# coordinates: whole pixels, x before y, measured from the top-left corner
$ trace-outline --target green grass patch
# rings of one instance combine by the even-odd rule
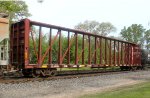
[[[62,70],[60,71],[65,71],[78,70],[98,70],[98,68],[94,68],[86,67],[79,67],[81,68],[76,69],[78,68],[58,68],[58,71]],[[113,66],[111,67],[103,68],[99,68],[99,70],[108,70],[106,71],[113,70],[120,70],[120,67],[117,67]]]
[[[80,98],[150,98],[150,81],[148,82],[142,83],[130,86],[117,88],[118,89],[113,89],[113,90],[100,93],[99,93],[88,95],[81,96]]]
[[[65,71],[78,70],[91,70],[91,68],[89,67],[82,67],[78,69],[76,68],[59,68],[58,71],[61,70],[61,71]]]

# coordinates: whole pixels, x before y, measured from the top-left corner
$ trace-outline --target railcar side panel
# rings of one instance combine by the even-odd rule
[[[111,38],[98,35],[90,33],[72,29],[62,27],[43,23],[32,21],[28,19],[25,19],[21,21],[16,23],[11,26],[10,41],[10,60],[12,65],[16,68],[20,69],[41,68],[53,68],[74,67],[89,66],[95,68],[103,67],[116,66],[141,66],[141,50],[139,46],[133,43]],[[67,40],[64,39],[66,38]],[[66,44],[65,46],[63,45]]]

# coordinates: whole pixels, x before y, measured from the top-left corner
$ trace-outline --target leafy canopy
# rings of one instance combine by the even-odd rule
[[[82,30],[83,31],[92,33],[97,34],[104,36],[106,36],[111,32],[115,32],[116,30],[116,29],[112,24],[108,22],[104,22],[100,23],[96,21],[89,21],[87,20],[82,23],[80,23],[74,27],[76,28],[74,29]]]
[[[28,7],[24,1],[0,1],[0,11],[1,13],[5,13],[9,15],[10,21],[13,21],[11,20],[16,21],[22,19],[22,18],[30,16],[30,13],[28,11]]]
[[[145,30],[141,24],[132,24],[132,25],[127,28],[128,27],[124,27],[121,31],[121,33],[120,33],[124,40],[135,43],[140,44],[142,47],[144,43],[144,34]]]
[[[146,31],[145,34],[144,38],[145,38],[146,43],[146,47],[149,51],[150,47],[150,29]]]

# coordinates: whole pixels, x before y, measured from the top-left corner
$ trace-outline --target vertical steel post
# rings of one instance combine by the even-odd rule
[[[140,46],[138,46],[139,56],[139,64],[141,67],[141,58],[142,52]]]
[[[88,40],[89,44],[89,47],[88,51],[89,49],[88,54],[88,64],[91,64],[91,48],[90,44],[91,46],[90,42],[91,44],[90,37],[89,35],[88,38],[89,42]]]
[[[59,34],[59,49],[58,54],[59,52],[58,57],[58,64],[62,64],[62,43],[61,39],[62,33],[61,35],[61,30],[58,30]]]
[[[111,41],[110,39],[110,43],[109,54],[109,63],[111,67],[111,57],[112,59],[111,54],[111,50],[112,52],[111,45]]]
[[[29,64],[29,34],[30,30],[29,32],[30,28],[30,21],[27,19],[24,20],[25,24],[25,28],[24,39],[25,44],[24,45],[24,56],[25,64],[25,68],[27,68]]]
[[[78,35],[79,34],[75,33],[75,65],[79,64],[78,63]]]
[[[116,41],[114,39],[114,67],[116,64],[116,51],[115,47]]]
[[[52,29],[50,27],[49,38],[49,45],[51,48],[49,50],[49,62],[48,60],[49,64],[52,64]]]
[[[101,66],[102,64],[102,38],[99,38],[99,43],[100,41],[99,45],[100,44],[99,50],[100,48],[100,61],[99,62]]]
[[[130,62],[130,66],[132,66],[132,46],[133,45],[129,44],[129,51],[130,51],[129,55],[130,57],[129,58]]]
[[[39,68],[41,66],[41,62],[42,52],[42,32],[41,31],[42,29],[40,25],[39,30],[39,39],[38,52],[38,60]]]
[[[105,65],[107,65],[107,39],[105,37]]]
[[[94,63],[96,66],[97,62],[97,37],[95,37],[95,47],[94,51],[95,49],[94,54]]]
[[[123,65],[123,42],[121,42],[121,65]]]
[[[135,65],[136,64],[136,60],[134,60],[134,54],[133,53],[135,52],[132,52],[137,50],[135,46],[131,45],[130,46],[131,50],[131,55],[130,53],[131,56],[130,57],[131,61],[130,59],[131,65]]]
[[[124,64],[127,65],[127,44],[125,42],[124,51]]]
[[[118,66],[120,66],[120,45],[118,40]]]
[[[67,60],[68,58],[67,63],[70,64],[70,47],[69,49],[70,41],[70,32],[68,30],[68,52],[67,56],[68,54],[67,58]]]
[[[82,54],[82,64],[84,64],[84,37],[85,37],[83,33],[82,44],[82,51],[83,49]]]
[[[130,65],[130,48],[129,44],[127,44],[128,46],[128,59],[127,57],[128,61],[129,67]]]

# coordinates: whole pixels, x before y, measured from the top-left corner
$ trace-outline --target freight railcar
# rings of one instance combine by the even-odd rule
[[[55,75],[57,69],[66,68],[78,68],[82,67],[99,68],[117,66],[121,68],[121,70],[128,69],[142,68],[141,61],[141,50],[139,45],[129,42],[112,38],[102,36],[94,34],[87,32],[71,29],[53,25],[38,22],[32,21],[28,19],[25,19],[11,25],[10,40],[10,65],[16,70],[20,70],[26,76],[33,75],[31,76],[36,76],[43,75],[41,76],[51,75]]]

